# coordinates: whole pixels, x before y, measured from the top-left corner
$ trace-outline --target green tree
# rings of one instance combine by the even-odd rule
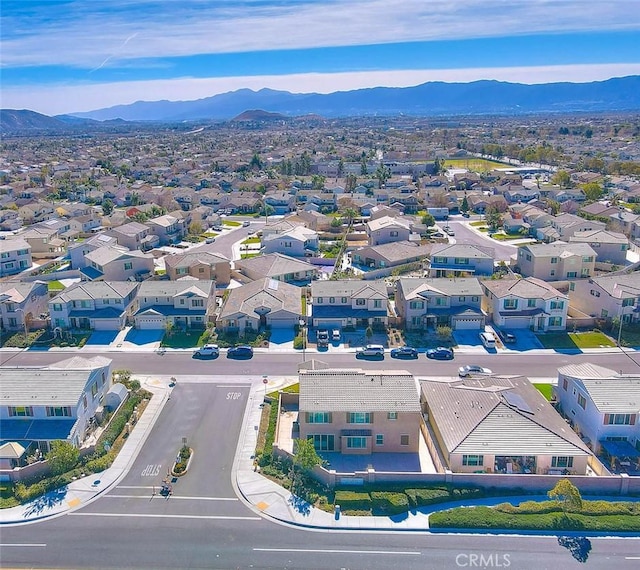
[[[325,181],[325,177],[320,175],[313,175],[312,178],[312,188],[315,190],[322,190],[324,187]]]
[[[298,476],[301,474],[311,472],[316,465],[320,465],[323,461],[316,451],[312,439],[296,439],[295,451],[292,464],[293,475],[292,480],[292,493],[296,486]]]
[[[463,198],[460,208],[460,210],[464,213],[468,212],[470,209],[467,196],[465,195]]]
[[[578,489],[567,479],[560,479],[553,488],[547,494],[550,499],[555,500],[561,504],[563,512],[566,514],[567,510],[580,510],[582,507],[582,498]]]
[[[557,185],[563,188],[569,188],[571,185],[571,178],[569,173],[565,170],[559,170],[552,176],[551,181],[552,183]]]
[[[253,170],[261,170],[262,168],[262,163],[258,154],[256,153],[255,152],[249,164],[249,167]]]
[[[378,187],[381,188],[385,185],[386,182],[389,178],[391,174],[389,168],[384,166],[385,165],[381,162],[376,170],[375,175],[378,181]]]
[[[46,454],[45,458],[54,475],[58,475],[69,471],[75,467],[79,459],[79,450],[68,441],[61,440],[57,440],[52,442],[50,451]]]
[[[500,226],[502,222],[502,214],[496,205],[490,204],[485,211],[485,218],[487,223],[492,230],[496,230]]]
[[[602,197],[603,193],[603,189],[601,185],[597,182],[590,182],[582,185],[582,189],[585,194],[587,200],[592,201],[597,201]]]
[[[541,177],[540,173],[536,173],[535,176],[536,184],[538,189],[540,189],[540,181]]]
[[[423,215],[421,219],[421,223],[428,227],[435,225],[435,219],[433,215],[429,213],[427,213]]]
[[[202,224],[198,221],[193,221],[189,226],[188,231],[190,235],[198,235],[202,234],[203,228],[202,229]]]
[[[332,228],[338,228],[342,226],[342,219],[339,217],[334,217],[331,222],[331,224],[330,224]]]
[[[359,215],[356,209],[352,207],[348,207],[344,209],[343,213],[344,217],[348,220],[349,224],[355,218]]]
[[[344,159],[342,158],[339,159],[337,170],[337,177],[340,178],[343,176],[344,172]]]
[[[357,185],[357,178],[355,174],[348,174],[346,178],[345,191],[349,193],[352,193],[355,189]]]
[[[114,209],[114,205],[113,201],[109,198],[105,198],[102,202],[102,208],[103,214],[107,216],[111,214],[112,213]]]

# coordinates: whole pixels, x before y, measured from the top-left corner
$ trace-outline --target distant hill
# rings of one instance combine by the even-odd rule
[[[102,121],[119,118],[129,121],[182,121],[203,119],[224,121],[236,118],[248,109],[259,109],[291,117],[306,115],[319,115],[325,117],[341,117],[374,115],[391,116],[401,114],[417,116],[502,114],[511,115],[542,113],[640,111],[640,76],[630,76],[597,82],[583,83],[555,83],[531,85],[493,81],[479,81],[467,83],[431,82],[412,87],[398,88],[381,87],[323,94],[312,93],[301,94],[265,89],[258,91],[243,89],[193,101],[174,101],[139,102],[83,113],[72,113],[76,117],[90,118]]]
[[[289,120],[292,118],[279,113],[273,113],[261,110],[248,110],[230,120],[232,122],[251,122],[276,121]]]
[[[9,132],[47,130],[59,130],[66,127],[65,123],[53,117],[28,110],[0,109],[0,132],[7,133]]]

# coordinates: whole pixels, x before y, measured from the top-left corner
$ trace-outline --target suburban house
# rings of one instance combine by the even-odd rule
[[[267,277],[279,281],[298,284],[308,284],[319,276],[319,268],[301,259],[297,259],[278,253],[273,253],[234,261],[234,268],[239,272],[250,280],[255,281]]]
[[[3,277],[20,273],[31,268],[32,264],[31,245],[25,240],[19,237],[15,237],[12,239],[6,239],[0,240],[0,277]]]
[[[628,461],[627,466],[633,461],[634,465],[633,471],[640,471],[640,376],[619,374],[615,371],[590,363],[565,365],[558,369],[558,384],[554,388],[554,394],[561,407],[563,414],[569,419],[576,430],[596,453],[607,452],[609,456]]]
[[[102,233],[101,234],[95,235],[83,241],[73,242],[69,244],[67,249],[68,255],[71,261],[71,267],[74,269],[79,269],[87,265],[87,261],[85,255],[102,247],[117,246],[118,244],[116,237]]]
[[[606,275],[585,280],[580,280],[570,283],[569,297],[571,305],[585,314],[604,319],[620,319],[621,324],[628,323],[640,323],[640,273],[634,272],[629,274]]]
[[[20,233],[15,237],[4,241],[11,241],[16,239],[20,239],[26,242],[30,247],[30,254],[32,257],[45,258],[54,258],[64,253],[65,241],[58,236],[58,232],[56,228],[37,227],[31,227]]]
[[[67,440],[77,447],[81,446],[92,424],[92,420],[103,403],[103,399],[111,385],[111,360],[101,356],[89,358],[76,356],[45,367],[0,367],[0,381],[3,397],[0,406],[0,445],[10,442],[19,443],[29,454],[39,450],[43,455],[49,451],[51,442],[57,440]]]
[[[375,246],[393,242],[408,241],[411,231],[409,222],[403,219],[396,217],[384,216],[370,220],[366,224],[366,230],[370,246]]]
[[[388,323],[388,315],[387,311],[388,297],[385,281],[339,280],[327,280],[325,281],[316,281],[311,284],[312,306],[312,327],[316,328],[373,327],[385,327]]]
[[[138,222],[129,222],[106,231],[108,235],[115,236],[120,246],[126,247],[130,250],[136,250],[147,251],[160,245],[160,240],[159,236],[154,234],[149,226]]]
[[[509,329],[529,329],[542,332],[553,331],[562,331],[566,329],[569,300],[567,295],[559,291],[550,284],[535,278],[530,277],[521,279],[486,280],[481,283],[484,290],[484,310],[489,315],[496,326]]]
[[[518,272],[526,277],[533,277],[547,281],[587,278],[594,274],[596,253],[587,243],[567,243],[558,241],[550,244],[532,244],[523,246],[518,249],[516,263]]]
[[[589,220],[570,213],[564,213],[551,218],[550,225],[538,230],[535,237],[541,241],[552,242],[559,240],[567,241],[577,232],[583,231],[604,230],[605,224],[595,220]]]
[[[263,240],[271,235],[282,234],[299,227],[305,227],[305,224],[295,221],[294,216],[290,216],[269,224],[268,221],[262,229],[262,234]]]
[[[281,253],[293,257],[298,257],[313,256],[318,254],[319,244],[318,233],[303,226],[297,226],[297,227],[279,234],[263,235],[262,240],[262,250],[264,254],[273,253]]]
[[[185,279],[176,281],[146,281],[141,283],[133,307],[133,316],[136,329],[147,329],[160,330],[170,327],[178,329],[205,328],[207,322],[213,320],[215,312],[215,282],[208,280]]]
[[[629,249],[629,241],[624,234],[616,232],[611,232],[603,229],[601,230],[588,230],[575,232],[569,239],[569,243],[587,243],[596,253],[596,261],[599,262],[622,266],[626,265],[627,261],[627,252]]]
[[[482,286],[477,278],[401,278],[396,281],[395,300],[396,313],[402,318],[406,330],[424,330],[441,325],[451,326],[453,330],[471,329],[484,330],[485,322],[485,317],[481,309],[481,302],[483,294]]]
[[[43,281],[20,282],[16,281],[1,281],[0,286],[0,330],[5,331],[24,331],[30,329],[30,323],[35,319],[39,319],[40,315],[47,311],[47,303],[49,296],[47,283]]]
[[[462,473],[575,474],[586,475],[590,450],[538,390],[524,377],[492,377],[459,379],[448,381],[420,380],[422,408],[429,425],[429,447],[431,454],[443,459],[439,469]]]
[[[431,245],[422,245],[418,242],[403,241],[374,246],[366,246],[353,251],[351,254],[353,265],[357,266],[364,271],[388,269],[387,273],[391,273],[391,268],[408,264],[421,262],[428,256],[431,251]]]
[[[187,276],[194,277],[198,279],[210,280],[215,281],[218,286],[222,285],[225,286],[229,284],[231,277],[231,265],[229,260],[221,254],[213,252],[201,250],[195,250],[188,253],[168,255],[164,257],[166,272],[170,280],[177,280]]]
[[[301,288],[268,278],[264,278],[230,290],[216,321],[216,328],[227,333],[237,333],[241,337],[248,331],[258,332],[268,327],[274,329],[288,329],[292,331],[299,322],[302,316]]]
[[[493,248],[468,244],[459,244],[434,244],[431,250],[431,257],[428,270],[430,277],[444,277],[489,276],[493,274],[495,253]]]
[[[80,269],[82,280],[96,281],[100,280],[111,281],[142,280],[152,275],[155,271],[153,255],[136,250],[129,250],[120,246],[106,246],[94,250],[84,256],[86,265]]]
[[[265,194],[264,199],[265,204],[273,208],[273,213],[277,215],[283,215],[294,211],[296,206],[296,199],[295,195],[288,192],[280,191],[273,191]]]
[[[318,452],[338,452],[344,454],[401,453],[418,453],[422,419],[416,381],[411,373],[400,370],[325,369],[300,371],[299,376],[299,438],[312,440]]]
[[[48,306],[52,328],[91,330],[103,330],[118,331],[124,328],[131,313],[131,309],[139,286],[137,282],[123,281],[114,282],[101,281],[81,282],[73,284],[50,300]]]
[[[186,234],[186,228],[183,220],[167,214],[150,219],[146,223],[152,234],[158,237],[160,246],[165,245],[174,244],[180,242]],[[142,249],[148,249],[146,246]]]

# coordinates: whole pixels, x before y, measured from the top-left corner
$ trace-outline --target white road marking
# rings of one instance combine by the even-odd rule
[[[635,557],[631,556],[627,557],[624,558],[627,560],[640,560],[640,556]]]
[[[131,486],[121,485],[117,485],[117,488],[122,489],[152,489],[155,487],[153,486]]]
[[[125,513],[101,513],[79,512],[70,512],[69,516],[88,516],[105,517],[156,518],[196,519],[223,520],[239,520],[262,521],[262,517],[230,516],[208,515],[183,515],[161,514],[147,514]]]
[[[238,498],[211,497],[182,496],[177,496],[172,494],[170,499],[187,500],[216,501],[238,501]],[[146,495],[127,495],[110,494],[103,496],[106,498],[126,498],[143,499],[148,500],[149,497]],[[158,491],[160,490],[160,486],[157,486]],[[150,486],[149,489],[153,489]]]
[[[367,550],[348,550],[326,549],[325,550],[319,549],[290,549],[268,548],[254,548],[253,551],[268,552],[306,553],[318,553],[341,554],[371,554],[378,555],[382,554],[395,555],[408,555],[421,556],[422,552],[412,551],[389,551]]]
[[[14,544],[0,544],[1,549],[2,548],[6,548],[8,546],[14,546],[18,548],[29,548],[27,547],[43,548],[48,545],[44,544],[37,544],[33,543],[29,544],[25,542],[26,543],[22,543],[22,544],[18,542]]]

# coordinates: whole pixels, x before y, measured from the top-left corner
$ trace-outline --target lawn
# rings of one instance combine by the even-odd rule
[[[525,239],[530,236],[523,235],[518,233],[514,234],[494,233],[491,237],[496,240],[500,241],[504,241],[521,239]],[[532,238],[531,241],[535,241]]]
[[[57,293],[62,291],[66,288],[65,287],[60,281],[56,280],[48,282],[48,291],[51,293]]]
[[[547,333],[535,335],[542,344],[544,348],[561,350],[564,349],[579,349],[609,347],[615,347],[615,342],[605,334],[599,331],[588,331],[590,332],[566,333],[559,332],[555,333]]]
[[[258,244],[261,241],[259,237],[253,236],[255,237],[250,237],[241,242],[242,245]]]
[[[169,334],[165,334],[161,342],[161,347],[172,348],[191,348],[205,344],[209,339],[207,331],[189,331],[185,332],[177,331]]]
[[[229,220],[224,220],[223,223],[224,226],[234,227],[238,227],[242,225],[242,223],[240,222]]]
[[[553,394],[553,385],[548,383],[534,383],[533,386],[545,397],[547,401],[551,401]]]
[[[478,158],[463,158],[461,159],[447,159],[444,166],[447,169],[465,168],[472,171],[481,172],[487,171],[496,168],[505,168],[510,166],[509,164]]]
[[[478,227],[478,228],[483,226],[486,227],[486,222],[484,221],[473,221],[468,224],[474,227]]]

